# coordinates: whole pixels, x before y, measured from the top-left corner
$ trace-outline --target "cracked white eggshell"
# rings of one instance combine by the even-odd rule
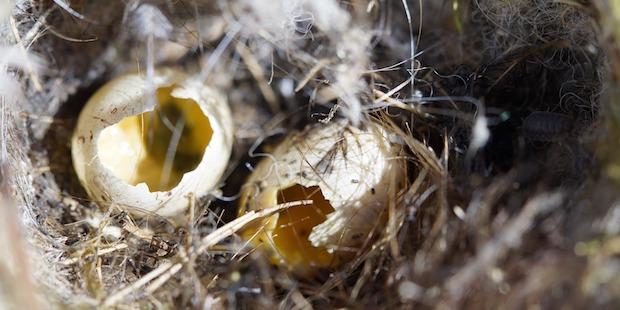
[[[257,165],[246,185],[245,194],[248,210],[267,209],[277,203],[276,192],[297,184],[307,187],[318,186],[334,210],[324,222],[314,227],[308,237],[313,247],[325,247],[330,252],[343,248],[350,250],[361,245],[366,236],[381,217],[384,208],[390,199],[390,186],[397,186],[395,193],[406,184],[406,164],[402,146],[390,142],[386,130],[377,123],[369,122],[361,129],[350,126],[346,120],[335,120],[328,124],[318,124],[288,137]],[[273,225],[277,221],[269,221]]]
[[[232,117],[226,99],[219,93],[202,82],[176,69],[166,68],[157,70],[153,79],[154,88],[177,86],[171,93],[172,97],[194,100],[208,119],[213,132],[211,139],[198,166],[193,170],[185,173],[176,187],[166,191],[150,191],[146,183],[140,183],[134,186],[122,180],[103,164],[99,157],[98,140],[102,131],[109,126],[117,124],[125,118],[154,110],[154,104],[149,104],[145,98],[147,83],[143,75],[136,73],[123,75],[112,80],[99,89],[89,100],[81,112],[72,139],[72,156],[74,168],[80,181],[92,199],[97,202],[115,203],[137,216],[144,216],[151,212],[164,216],[175,216],[186,210],[190,202],[190,192],[199,197],[207,193],[217,185],[227,165],[231,153],[233,138]]]

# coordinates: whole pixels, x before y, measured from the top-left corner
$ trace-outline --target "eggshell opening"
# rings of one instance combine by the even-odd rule
[[[297,184],[277,191],[277,204],[306,200],[311,200],[314,202],[309,205],[304,205],[288,208],[279,213],[276,225],[271,234],[271,241],[278,250],[280,255],[289,265],[298,266],[304,269],[314,266],[331,266],[334,259],[334,255],[327,252],[325,248],[312,246],[308,238],[313,228],[327,219],[327,214],[334,212],[334,208],[330,204],[324,197],[318,186],[307,187]]]
[[[178,87],[174,85],[169,87],[161,87],[156,90],[158,104],[154,110],[122,119],[119,123],[105,128],[101,133],[97,142],[101,162],[107,168],[111,170],[114,175],[123,181],[133,185],[145,183],[150,191],[167,191],[177,186],[181,180],[184,174],[195,169],[203,158],[204,152],[214,134],[209,119],[201,110],[199,106],[194,100],[174,97],[171,93]]]

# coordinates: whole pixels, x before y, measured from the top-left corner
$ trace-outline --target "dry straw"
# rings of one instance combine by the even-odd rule
[[[25,309],[93,307],[110,308],[438,308],[442,309],[609,308],[620,303],[619,215],[617,183],[620,179],[617,145],[619,136],[620,8],[615,1],[504,0],[386,1],[381,0],[173,1],[0,0],[0,243],[4,249],[0,261],[0,307]],[[116,200],[103,205],[87,195],[72,167],[70,143],[80,110],[102,84],[127,72],[141,72],[146,84],[143,101],[156,103],[157,69],[172,65],[224,95],[231,106],[234,147],[223,177],[208,194],[189,193],[189,209],[173,219],[147,212],[139,218]],[[407,184],[387,190],[388,198],[346,264],[317,269],[313,276],[298,276],[266,255],[240,232],[281,212],[314,205],[313,199],[302,199],[266,206],[237,217],[239,196],[251,172],[291,132],[310,126],[330,126],[338,121],[360,129],[375,123],[382,125],[386,142],[402,147]]]

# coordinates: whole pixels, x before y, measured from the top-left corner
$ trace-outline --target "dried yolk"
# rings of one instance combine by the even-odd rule
[[[306,274],[315,267],[331,267],[339,264],[339,259],[335,256],[339,253],[329,253],[326,249],[312,246],[308,238],[313,228],[326,220],[328,214],[335,211],[328,201],[325,199],[318,186],[306,187],[297,184],[290,187],[277,191],[277,203],[279,204],[304,200],[311,200],[314,202],[309,205],[304,205],[288,208],[279,213],[277,222],[271,234],[271,242],[281,258],[283,258],[290,267],[299,273]]]
[[[194,100],[189,99],[175,98],[171,94],[176,86],[158,88],[156,92],[158,102],[156,110],[125,118],[118,123],[103,130],[97,142],[100,161],[120,179],[132,185],[146,183],[150,191],[165,191],[174,188],[181,180],[184,174],[195,169],[201,161],[205,150],[211,139],[213,132],[208,119]]]

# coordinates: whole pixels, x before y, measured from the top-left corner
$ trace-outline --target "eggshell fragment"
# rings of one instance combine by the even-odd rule
[[[291,207],[261,222],[256,223],[246,228],[242,235],[258,246],[268,248],[272,263],[285,265],[297,275],[310,275],[319,268],[336,268],[352,258],[366,240],[370,231],[385,221],[384,208],[395,193],[406,184],[406,164],[402,146],[390,142],[386,131],[378,124],[370,122],[360,129],[349,125],[345,119],[326,124],[318,124],[289,136],[267,156],[261,160],[251,175],[242,193],[240,216],[251,210],[258,210],[289,202],[311,200],[312,204]]]
[[[212,88],[178,70],[167,68],[156,70],[152,83],[155,91],[154,100],[147,100],[147,81],[138,72],[121,76],[107,83],[92,96],[81,112],[72,140],[72,156],[76,174],[92,199],[98,202],[114,202],[137,216],[143,216],[152,212],[162,216],[174,216],[186,210],[190,202],[190,192],[197,196],[204,195],[219,183],[231,153],[233,137],[231,112],[224,97]]]

